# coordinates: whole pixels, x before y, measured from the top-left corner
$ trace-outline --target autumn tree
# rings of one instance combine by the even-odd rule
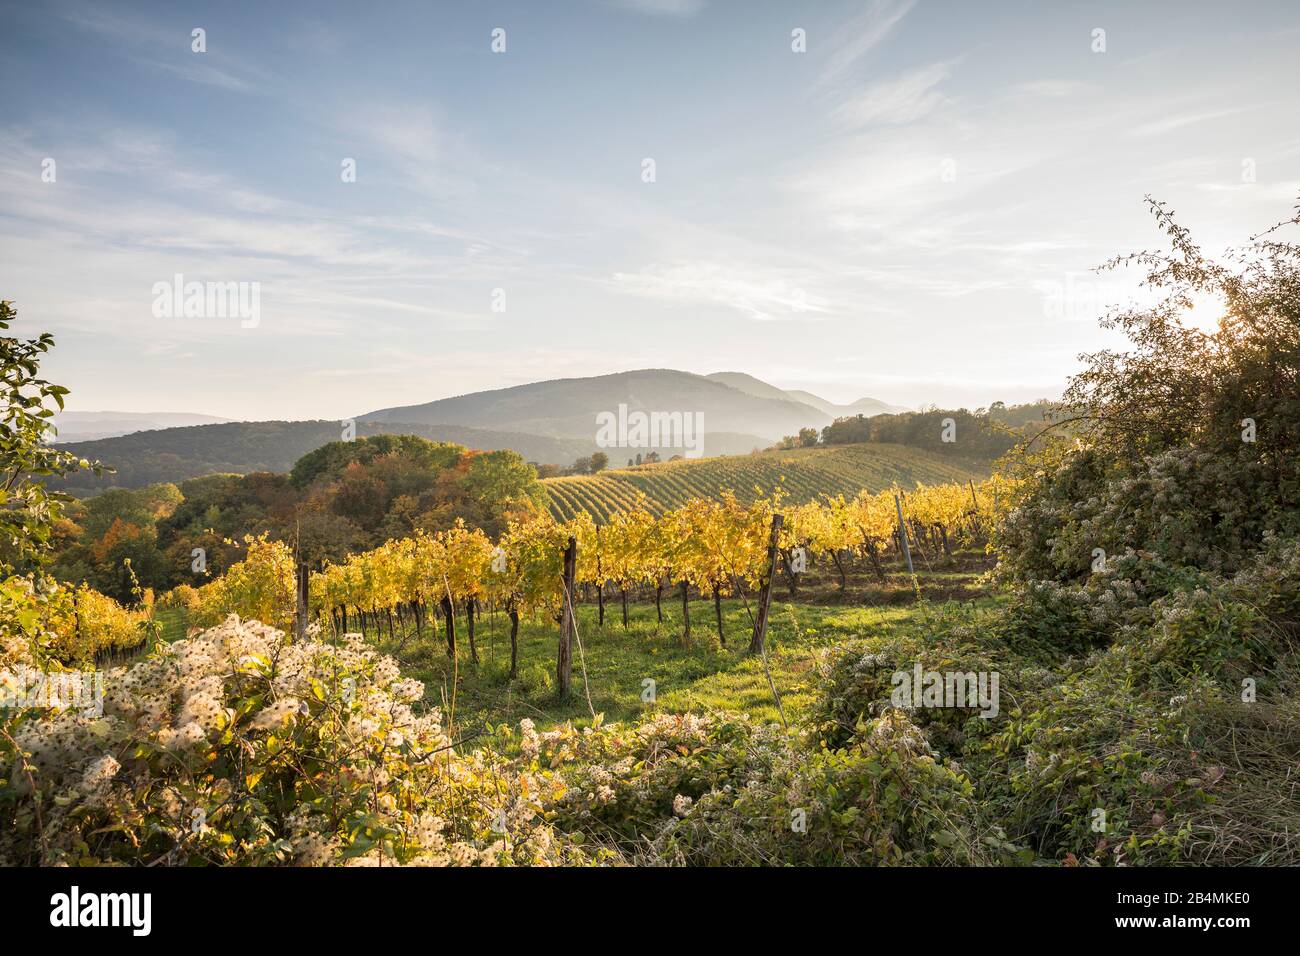
[[[1132,549],[1159,555],[1166,562],[1228,572],[1238,568],[1271,537],[1300,534],[1300,245],[1292,239],[1300,213],[1217,261],[1208,258],[1166,205],[1149,200],[1151,214],[1168,241],[1168,250],[1116,257],[1103,269],[1137,268],[1156,302],[1115,308],[1102,322],[1127,338],[1127,348],[1104,350],[1085,357],[1085,369],[1072,379],[1062,401],[1069,415],[1008,464],[1023,481],[1015,506],[997,532],[1005,570],[1019,577],[1068,581],[1092,574],[1095,551],[1116,554]]]

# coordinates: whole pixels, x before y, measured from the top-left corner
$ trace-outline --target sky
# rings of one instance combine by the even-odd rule
[[[1091,271],[1110,256],[1161,245],[1143,196],[1165,200],[1211,253],[1289,217],[1300,192],[1300,3],[1154,3],[724,2],[720,0],[578,0],[549,3],[0,3],[0,7],[0,297],[16,301],[19,334],[55,333],[46,376],[71,389],[70,410],[191,411],[244,420],[331,418],[543,379],[662,367],[702,373],[733,369],[845,403],[868,395],[901,405],[977,406],[1058,395],[1082,353],[1117,343],[1095,318],[1133,293],[1138,276]],[[166,314],[156,299],[181,274],[185,283],[248,283],[257,290],[257,316]]]

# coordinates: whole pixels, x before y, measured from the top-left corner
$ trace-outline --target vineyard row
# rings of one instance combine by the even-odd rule
[[[742,505],[729,491],[716,498],[697,498],[657,515],[642,504],[596,522],[587,512],[565,522],[544,513],[511,523],[497,541],[460,523],[445,531],[396,540],[312,572],[295,564],[292,548],[282,542],[250,538],[248,555],[219,578],[199,588],[179,587],[168,598],[187,607],[193,624],[210,626],[231,612],[289,628],[312,619],[328,623],[338,634],[359,625],[421,628],[435,614],[446,626],[449,654],[456,654],[456,611],[465,612],[471,653],[475,658],[474,618],[483,603],[506,610],[514,639],[521,614],[548,613],[560,620],[574,585],[595,588],[603,617],[605,588],[615,587],[624,595],[636,586],[654,588],[657,605],[665,588],[679,588],[686,611],[690,589],[712,595],[716,606],[722,597],[749,594],[771,580],[774,554],[792,577],[806,569],[809,560],[825,558],[837,571],[844,587],[846,562],[862,558],[883,582],[882,560],[888,548],[924,559],[986,541],[996,515],[1008,503],[1010,486],[1003,478],[977,483],[934,485],[789,506],[779,495]],[[773,516],[780,514],[779,531],[772,541]]]

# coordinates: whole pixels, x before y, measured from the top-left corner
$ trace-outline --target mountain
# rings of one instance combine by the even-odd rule
[[[53,420],[57,433],[56,442],[61,443],[84,441],[114,437],[139,431],[228,422],[228,419],[202,414],[167,412],[66,411],[55,414]]]
[[[847,406],[839,406],[844,410],[840,416],[861,414],[869,417],[881,414],[892,414],[913,411],[905,406],[894,405],[869,397],[864,397]]]
[[[647,369],[582,378],[558,379],[468,394],[416,405],[375,410],[357,417],[357,435],[410,434],[483,450],[510,449],[537,463],[565,465],[602,449],[615,467],[653,450],[663,458],[748,454],[804,427],[822,428],[839,415],[858,414],[855,406],[834,406],[808,393],[790,393],[738,372],[706,376],[666,369]],[[337,421],[219,422],[166,427],[181,420],[210,417],[177,413],[140,413],[84,412],[61,415],[60,448],[116,468],[116,473],[98,479],[82,474],[51,485],[83,494],[114,486],[135,487],[217,473],[284,472],[302,455],[342,436]],[[621,413],[629,426],[637,413],[681,413],[683,418],[702,425],[701,434],[649,435],[612,446],[599,439],[601,413],[616,419]],[[882,404],[866,398],[856,405],[874,404],[863,414],[877,414]]]
[[[810,392],[802,390],[791,390],[787,393],[798,400],[818,409],[828,416],[835,417],[843,417],[843,407],[826,400]]]
[[[782,393],[778,388],[763,396],[708,377],[668,369],[648,369],[583,378],[558,379],[458,396],[422,404],[377,410],[358,417],[358,421],[383,422],[452,423],[465,426],[498,428],[595,442],[600,414],[617,415],[621,404],[630,412],[703,414],[705,454],[724,453],[717,439],[726,435],[749,448],[766,445],[805,426],[829,424],[829,416]],[[617,460],[622,452],[609,448],[610,458]]]
[[[795,397],[793,393],[781,389],[746,373],[734,372],[719,372],[704,376],[710,380],[722,383],[752,396],[761,398],[787,401],[792,399],[796,401],[818,407],[815,402],[809,402],[805,399]],[[803,393],[815,399],[810,393]]]
[[[342,436],[339,421],[272,421],[223,423],[136,432],[111,438],[62,444],[59,449],[115,467],[115,473],[98,479],[85,472],[50,485],[79,494],[88,494],[110,487],[135,488],[158,482],[174,482],[215,473],[287,472],[302,455]],[[595,450],[593,442],[447,425],[357,422],[356,434],[360,437],[379,434],[411,434],[438,441],[454,442],[478,450],[513,449],[529,460],[546,463],[568,463]]]
[[[770,398],[781,398],[795,401],[815,409],[830,419],[860,415],[869,416],[907,411],[905,407],[892,405],[874,398],[863,398],[849,405],[842,405],[833,403],[805,390],[783,390],[746,373],[730,372],[719,372],[705,376],[711,380],[723,383],[757,397]]]

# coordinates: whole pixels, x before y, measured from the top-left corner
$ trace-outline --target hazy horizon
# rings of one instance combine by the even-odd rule
[[[44,371],[71,391],[70,410],[182,411],[239,420],[328,419],[541,380],[650,368],[739,372],[843,404],[867,396],[898,405],[980,406],[1058,396],[1079,354],[1116,341],[1096,326],[1097,306],[1128,294],[1138,276],[1088,272],[1110,256],[1161,245],[1142,196],[1166,200],[1209,252],[1242,241],[1288,215],[1300,190],[1300,95],[1293,74],[1300,10],[1284,3],[1142,5],[985,9],[920,2],[828,2],[809,9],[700,0],[590,0],[548,9],[517,2],[438,10],[417,4],[236,6],[190,11],[169,4],[60,2],[2,12],[0,72],[8,95],[0,115],[0,251],[8,267],[0,295],[17,303],[19,336],[52,330],[58,340]],[[259,319],[158,317],[153,287],[178,275],[195,282],[258,284]]]

